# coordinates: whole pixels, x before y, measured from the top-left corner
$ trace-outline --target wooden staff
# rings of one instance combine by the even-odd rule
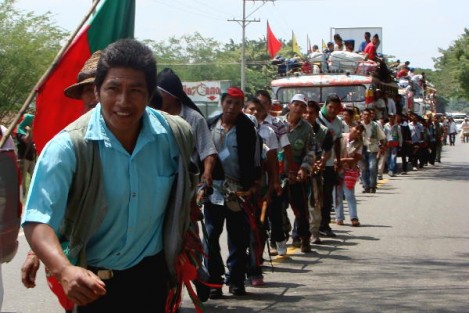
[[[96,8],[100,1],[101,0],[94,0],[90,9],[86,15],[82,20],[79,25],[69,38],[66,43],[58,53],[53,61],[47,70],[42,76],[38,82],[34,87],[30,93],[26,100],[18,112],[13,121],[2,138],[0,140],[0,148],[3,147],[7,139],[13,130],[16,126],[21,117],[25,112],[28,108],[33,99],[36,95],[39,89],[47,78],[48,78],[52,71],[56,68],[64,53],[68,48],[77,34],[89,18]]]

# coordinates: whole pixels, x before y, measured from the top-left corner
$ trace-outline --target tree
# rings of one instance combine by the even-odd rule
[[[442,56],[434,59],[436,71],[432,75],[434,82],[439,94],[449,99],[449,106],[451,110],[461,110],[465,109],[469,112],[469,105],[468,101],[469,97],[469,30],[464,28],[464,32],[447,50],[441,49],[439,50]]]
[[[51,21],[51,14],[47,13],[43,15],[35,15],[31,12],[26,12],[15,9],[14,5],[17,0],[5,0],[0,3],[0,54],[0,118],[4,117],[9,111],[16,111],[23,103],[39,79],[48,67],[61,47],[61,42],[67,34]]]
[[[197,32],[192,35],[186,35],[180,38],[172,37],[165,41],[156,42],[149,40],[144,41],[153,49],[158,63],[159,71],[165,67],[169,67],[173,68],[183,81],[220,80],[229,80],[233,86],[240,86],[241,83],[240,74],[241,43],[235,43],[231,38],[228,43],[223,45],[219,42],[211,38],[206,38]],[[245,44],[246,54],[246,84],[245,91],[248,95],[253,94],[257,89],[265,88],[269,89],[270,82],[275,75],[276,71],[270,64],[270,59],[267,53],[265,39],[256,40],[247,40]]]

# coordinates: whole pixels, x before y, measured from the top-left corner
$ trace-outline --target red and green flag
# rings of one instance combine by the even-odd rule
[[[109,44],[123,38],[133,38],[135,21],[135,0],[104,0],[98,7],[97,12],[83,28],[67,49],[49,76],[38,88],[36,100],[36,112],[34,120],[34,140],[39,153],[50,139],[67,125],[84,113],[84,107],[82,101],[68,98],[64,94],[64,89],[76,82],[78,74],[85,62],[95,51],[104,49]]]

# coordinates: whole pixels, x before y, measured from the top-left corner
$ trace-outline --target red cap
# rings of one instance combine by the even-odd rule
[[[231,87],[227,89],[226,94],[234,98],[239,98],[244,99],[244,94],[242,90],[240,88],[236,87]]]

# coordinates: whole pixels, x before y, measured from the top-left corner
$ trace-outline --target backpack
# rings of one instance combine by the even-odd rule
[[[0,263],[10,262],[16,254],[18,247],[18,237],[20,226],[22,210],[22,205],[20,199],[20,176],[15,151],[8,151],[0,150]]]

